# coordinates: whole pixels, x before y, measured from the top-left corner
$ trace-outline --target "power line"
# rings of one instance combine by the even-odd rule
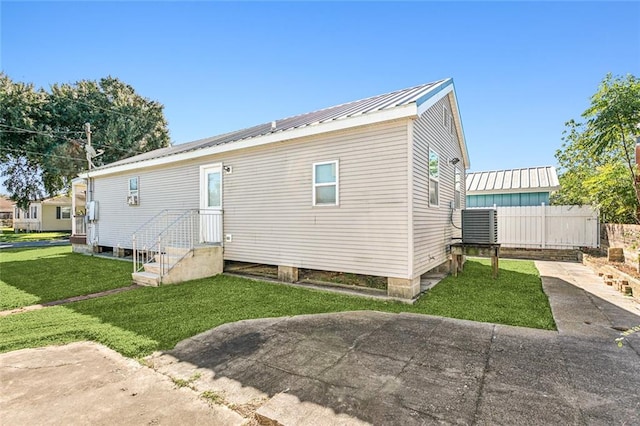
[[[147,118],[137,115],[128,114],[124,113],[112,108],[108,108],[93,104],[82,101],[81,100],[68,97],[66,97],[63,99],[81,104],[87,106],[105,111],[110,112],[132,119],[142,120],[142,121],[147,122],[156,121],[152,118]],[[140,97],[143,101],[152,103],[156,103],[156,101],[146,101],[144,98]],[[133,105],[124,105],[129,106],[136,108],[140,108]]]
[[[16,128],[14,127],[15,130],[4,130],[0,129],[0,133],[31,133],[38,134],[52,138],[56,138],[61,139],[74,144],[81,143],[85,144],[83,139],[71,139],[67,137],[63,136],[56,136],[42,132],[25,129]],[[100,143],[96,146],[101,147],[108,147],[113,150],[116,150],[122,153],[136,155],[142,154],[147,151],[139,151],[128,148],[119,147],[111,144],[105,143]],[[84,133],[82,132],[67,132],[70,133]],[[1,126],[10,127],[12,126],[0,125]],[[21,152],[27,152],[26,150]]]
[[[36,134],[53,138],[59,138],[71,140],[65,136],[58,136],[53,134],[53,132],[57,132],[59,131],[46,132],[28,129],[2,124],[0,126],[12,130],[11,133],[29,133]],[[75,133],[83,133],[76,131],[60,131],[60,133],[68,133],[66,134]],[[0,130],[1,131],[8,132],[4,130]]]
[[[3,148],[3,150],[17,153],[19,154],[26,153],[43,156],[42,155],[44,154],[40,152],[18,149],[12,148]],[[86,160],[83,158],[77,158],[69,156],[60,155],[54,154],[46,154],[47,157],[52,157],[71,160],[76,161],[80,161],[84,162]]]

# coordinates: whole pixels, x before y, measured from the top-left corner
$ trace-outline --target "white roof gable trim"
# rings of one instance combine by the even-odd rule
[[[559,190],[560,186],[556,170],[553,166],[537,167],[506,170],[475,172],[468,174],[466,179],[467,195],[497,194],[504,193],[550,192]]]
[[[79,178],[97,177],[150,167],[154,167],[217,154],[260,146],[283,141],[296,139],[363,126],[407,118],[416,118],[438,101],[454,91],[452,79],[446,79],[436,85],[420,98],[408,104],[328,121],[259,136],[224,144],[211,146],[205,148],[118,165],[108,166],[80,174]],[[460,143],[465,159],[465,165],[469,164],[464,135],[460,139]],[[459,118],[455,121],[460,122]]]

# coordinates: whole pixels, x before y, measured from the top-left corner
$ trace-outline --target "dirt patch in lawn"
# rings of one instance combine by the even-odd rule
[[[359,274],[316,270],[299,268],[299,282],[326,285],[337,285],[341,286],[382,290],[386,291],[387,285],[387,279],[383,277]],[[278,267],[274,265],[269,265],[243,262],[229,261],[225,261],[225,272],[272,279],[278,279]]]

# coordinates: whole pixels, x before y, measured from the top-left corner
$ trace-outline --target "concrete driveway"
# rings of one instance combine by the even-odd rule
[[[157,371],[139,366],[144,375],[156,374],[158,381],[156,405],[132,401],[113,388],[108,392],[96,391],[89,397],[98,413],[92,418],[106,424],[114,413],[130,412],[127,423],[149,423],[149,413],[161,413],[154,421],[172,423],[183,414],[172,415],[182,404],[172,404],[178,394],[187,397],[186,409],[196,417],[203,393],[216,402],[212,408],[200,406],[212,419],[200,421],[215,424],[239,424],[254,412],[264,424],[304,425],[365,424],[640,424],[640,333],[629,336],[622,349],[614,344],[622,329],[640,325],[640,318],[632,309],[626,310],[571,283],[577,276],[596,285],[599,279],[579,264],[569,270],[550,262],[538,264],[559,330],[554,332],[418,315],[369,312],[355,312],[245,321],[224,325],[179,343],[173,351],[154,354],[145,361]],[[67,400],[64,376],[50,376],[49,382],[29,387],[22,379],[26,373],[9,354],[0,355],[2,418],[15,424],[49,421],[53,423],[83,422],[91,408],[89,402],[61,410],[50,410]],[[99,376],[76,376],[77,388],[98,388]],[[169,378],[189,384],[177,390]],[[51,351],[60,363],[56,348],[27,351]],[[52,363],[44,358],[32,365]],[[136,394],[142,398],[153,386]]]

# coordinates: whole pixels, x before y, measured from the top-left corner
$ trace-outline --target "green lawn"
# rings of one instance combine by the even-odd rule
[[[465,270],[458,278],[448,277],[412,306],[396,302],[386,302],[228,276],[220,276],[177,285],[154,288],[142,288],[119,294],[0,318],[0,351],[62,343],[78,340],[95,340],[131,357],[145,356],[153,351],[170,349],[179,341],[224,323],[246,319],[356,310],[372,310],[388,312],[411,312],[546,329],[556,329],[534,262],[501,260],[500,278],[493,281],[488,260],[471,260],[465,266]],[[101,269],[114,268],[111,275],[115,279],[120,273],[116,271],[121,262],[106,260]],[[68,267],[77,261],[77,257],[64,254],[57,258]],[[24,267],[35,269],[38,261],[24,261]],[[6,281],[3,263],[0,278]],[[90,261],[105,260],[86,257]],[[91,272],[98,268],[86,266]]]
[[[72,253],[70,246],[58,246],[59,247],[7,249],[0,250],[0,310],[4,310],[66,298],[130,285],[132,268],[131,263],[120,261],[93,257]]]
[[[70,234],[67,232],[46,232],[16,233],[12,230],[3,230],[0,236],[0,242],[7,243],[25,242],[32,241],[45,241],[68,238]]]

